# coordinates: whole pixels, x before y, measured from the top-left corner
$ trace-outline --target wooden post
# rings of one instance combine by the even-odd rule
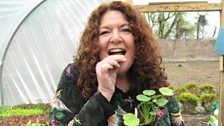
[[[219,62],[220,66],[219,64],[220,72],[220,80],[219,95],[219,122],[218,126],[224,126],[224,95],[223,97],[224,91],[224,61],[223,63],[224,59],[224,55],[221,55],[219,58]],[[220,1],[222,2],[221,4],[222,8],[221,6],[220,21],[220,28],[224,28],[224,0]]]
[[[219,92],[219,121],[218,119],[219,123],[218,126],[224,126],[224,95],[223,97],[224,91],[224,75],[223,66],[224,66],[223,62],[224,56],[220,56],[219,59],[220,67],[219,65],[220,69],[220,75],[219,73],[220,77],[220,81]]]

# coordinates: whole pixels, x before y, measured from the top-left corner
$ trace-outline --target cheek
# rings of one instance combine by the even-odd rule
[[[100,54],[100,60],[103,60],[106,56],[107,58],[107,53],[105,51],[101,51]]]
[[[107,52],[108,48],[108,38],[106,37],[101,37],[103,38],[99,37],[98,44],[100,50],[99,55],[100,53],[100,58],[101,60],[108,56],[108,50]]]
[[[108,54],[107,51],[106,45],[104,44],[100,44],[99,46],[99,50],[100,60],[104,59]]]
[[[106,38],[104,37],[99,37],[98,44],[98,45],[100,49],[101,50],[105,50],[107,47],[108,43]]]
[[[129,47],[132,51],[132,53],[135,57],[136,48],[136,45],[134,41],[134,38],[130,40]]]

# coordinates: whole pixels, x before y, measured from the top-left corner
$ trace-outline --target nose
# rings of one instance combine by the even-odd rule
[[[118,30],[113,30],[112,35],[110,41],[110,42],[117,43],[121,42],[122,41],[121,36]]]

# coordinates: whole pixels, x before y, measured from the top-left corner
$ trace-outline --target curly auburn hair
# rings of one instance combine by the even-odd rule
[[[90,16],[87,24],[81,36],[80,40],[80,44],[77,55],[74,57],[74,61],[75,65],[79,70],[79,75],[78,82],[75,84],[82,89],[82,97],[88,98],[96,92],[98,84],[95,69],[96,64],[100,61],[99,54],[98,40],[99,34],[99,28],[101,23],[101,19],[104,14],[108,11],[113,10],[120,11],[124,16],[129,23],[133,34],[136,46],[136,55],[135,61],[129,71],[129,77],[132,84],[131,89],[138,93],[142,92],[145,89],[157,89],[163,86],[168,86],[167,79],[164,68],[160,66],[162,59],[159,52],[158,43],[153,34],[152,28],[149,25],[146,20],[137,9],[136,10],[133,6],[123,2],[113,2],[109,3],[105,3],[101,5],[92,12]]]

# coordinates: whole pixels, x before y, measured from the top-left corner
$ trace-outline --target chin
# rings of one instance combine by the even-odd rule
[[[128,69],[121,66],[118,72],[118,76],[120,76],[127,75],[129,70]]]

